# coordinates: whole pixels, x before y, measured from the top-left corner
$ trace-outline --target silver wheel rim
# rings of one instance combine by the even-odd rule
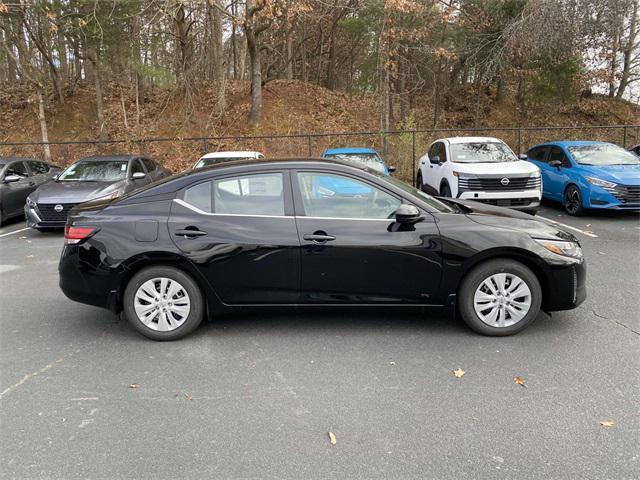
[[[185,288],[175,280],[164,277],[157,277],[144,282],[135,293],[134,302],[135,311],[139,321],[149,328],[156,331],[171,331],[181,326],[187,318],[190,312],[190,298]]]
[[[493,327],[503,328],[511,326],[521,321],[527,314],[531,307],[531,292],[526,282],[516,275],[509,273],[497,273],[487,278],[481,282],[474,295],[474,310],[482,322]]]

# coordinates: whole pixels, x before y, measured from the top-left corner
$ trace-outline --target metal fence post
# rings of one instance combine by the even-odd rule
[[[522,143],[521,135],[522,133],[522,128],[520,127],[518,127],[517,134],[517,153],[519,154],[521,153]]]
[[[311,135],[309,135],[307,136],[308,150],[308,156],[311,157],[312,157],[312,139]]]
[[[626,148],[627,144],[627,126],[624,126],[623,129],[623,148]]]
[[[203,139],[202,147],[203,151],[202,149],[203,154],[209,153],[208,152],[208,143],[207,139]]]
[[[416,178],[416,147],[415,134],[415,130],[413,130],[412,133],[412,182],[415,186]]]

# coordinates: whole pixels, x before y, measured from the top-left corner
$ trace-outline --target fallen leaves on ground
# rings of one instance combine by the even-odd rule
[[[456,368],[458,369],[453,370],[453,373],[456,378],[461,378],[466,372],[460,368]]]
[[[523,377],[519,376],[515,376],[514,378],[514,382],[519,385],[526,388],[528,386],[525,384],[525,380]]]
[[[128,388],[133,389],[135,389],[139,388],[140,385],[135,383],[131,383],[133,384],[128,385]]]
[[[188,400],[192,400],[193,398],[191,394],[185,393],[184,394],[186,399]]]
[[[331,445],[335,445],[337,442],[336,436],[330,431],[329,430],[328,434]]]
[[[602,420],[604,421],[600,421],[600,425],[607,428],[612,427],[616,425],[616,422],[612,420]]]

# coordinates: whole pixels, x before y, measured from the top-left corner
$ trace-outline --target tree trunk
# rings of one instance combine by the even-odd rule
[[[251,96],[252,100],[250,112],[250,125],[254,128],[258,126],[261,120],[262,106],[262,86],[261,63],[260,52],[253,32],[247,31],[247,46],[251,64]]]
[[[623,68],[620,81],[616,95],[616,98],[621,99],[623,96],[627,87],[630,82],[632,71],[632,56],[636,47],[636,38],[638,34],[638,7],[639,1],[635,1],[633,4],[633,8],[629,30],[629,34],[623,50]]]
[[[211,0],[217,2],[217,8],[213,7],[209,4],[211,23],[211,40],[212,44],[210,46],[212,50],[212,76],[216,90],[216,109],[218,114],[222,114],[226,108],[225,97],[225,89],[226,77],[224,57],[223,24],[221,13],[219,9],[224,10],[224,4],[223,0]]]
[[[95,91],[98,131],[99,140],[104,140],[108,139],[105,121],[103,99],[99,61],[97,56],[97,52],[95,48],[88,49],[89,60],[92,65]]]
[[[40,125],[42,142],[44,142],[43,149],[44,157],[45,161],[50,162],[51,160],[51,154],[50,150],[48,134],[48,130],[45,113],[45,102],[43,93],[41,88],[37,86],[36,92],[38,103],[38,117]]]

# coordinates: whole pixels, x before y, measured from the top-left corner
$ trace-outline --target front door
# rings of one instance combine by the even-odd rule
[[[222,302],[228,304],[265,304],[298,303],[300,282],[299,245],[293,210],[289,177],[287,171],[266,171],[261,173],[228,176],[207,180],[189,187],[180,192],[173,203],[168,224],[169,232],[177,247],[201,270]]]
[[[563,200],[564,188],[569,179],[569,171],[571,164],[562,148],[556,146],[552,146],[548,155],[546,164],[544,167],[543,188],[548,197],[558,200]],[[561,167],[554,167],[548,163],[555,161],[561,162]]]
[[[4,178],[14,175],[20,177],[20,181],[14,182],[6,183],[3,190],[2,207],[6,216],[13,216],[19,214],[23,209],[28,195],[35,190],[37,186],[31,177],[27,168],[23,161],[19,161],[9,164],[5,171]]]
[[[439,233],[432,216],[425,211],[425,221],[412,226],[403,228],[394,221],[396,210],[404,200],[382,187],[341,173],[299,170],[292,176],[296,211],[296,220],[301,247],[301,290],[303,303],[336,304],[426,304],[433,303],[440,283],[442,266],[439,255],[440,247]]]

